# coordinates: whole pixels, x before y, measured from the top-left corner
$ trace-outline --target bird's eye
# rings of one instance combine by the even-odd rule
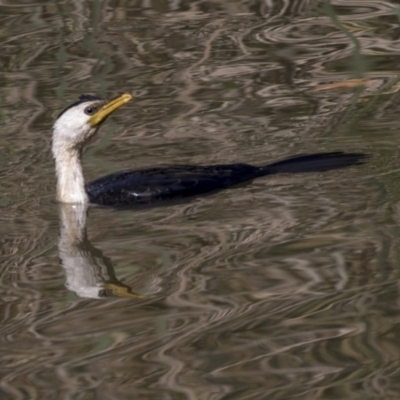
[[[89,106],[85,108],[84,112],[88,115],[92,115],[94,111],[93,107]]]

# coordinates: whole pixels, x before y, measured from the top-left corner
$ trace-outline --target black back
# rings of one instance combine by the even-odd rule
[[[263,176],[281,173],[296,173],[321,172],[361,164],[368,158],[365,154],[355,153],[332,152],[303,155],[286,159],[259,167],[246,164],[228,164],[204,166],[182,165],[136,170],[122,171],[98,179],[87,184],[86,189],[91,203],[109,206],[124,206],[138,204],[152,204],[161,201],[181,198],[209,193],[226,188]]]

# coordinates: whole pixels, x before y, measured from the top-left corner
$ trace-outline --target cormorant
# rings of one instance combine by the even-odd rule
[[[84,146],[96,133],[101,125],[111,113],[132,99],[131,94],[123,94],[109,101],[88,95],[79,96],[79,101],[69,106],[61,112],[54,124],[53,131],[52,150],[56,165],[57,183],[57,200],[62,203],[95,204],[107,206],[125,206],[141,204],[149,204],[164,200],[180,198],[207,193],[227,188],[240,183],[264,176],[281,173],[300,173],[325,171],[363,163],[366,154],[337,152],[302,155],[261,166],[255,166],[247,164],[220,164],[207,166],[179,165],[117,172],[97,179],[85,185],[81,164],[81,157]]]

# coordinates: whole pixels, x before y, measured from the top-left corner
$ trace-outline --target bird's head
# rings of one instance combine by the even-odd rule
[[[80,151],[86,142],[92,138],[99,128],[109,115],[121,106],[131,100],[132,96],[129,94],[123,94],[111,100],[105,100],[89,95],[83,95],[79,97],[79,101],[69,106],[62,111],[55,122],[53,128],[53,152],[57,147],[57,151],[67,151],[76,150]]]

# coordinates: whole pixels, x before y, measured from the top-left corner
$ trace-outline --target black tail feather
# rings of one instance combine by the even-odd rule
[[[319,153],[297,156],[293,157],[261,167],[260,168],[260,176],[272,174],[285,173],[296,173],[319,172],[348,167],[349,166],[363,164],[370,155],[359,153],[329,152],[331,153]]]

